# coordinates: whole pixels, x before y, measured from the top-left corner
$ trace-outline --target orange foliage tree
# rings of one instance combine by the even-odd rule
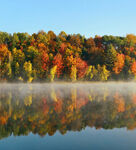
[[[77,76],[79,79],[84,77],[84,76],[86,72],[87,67],[87,63],[84,61],[79,57],[75,57],[72,55],[70,56],[68,56],[67,59],[67,65],[70,69],[71,71],[72,67],[72,66],[76,66],[77,72]]]
[[[114,74],[119,74],[122,70],[124,66],[125,58],[124,54],[119,54],[118,52],[117,57],[117,59],[114,64],[113,71],[116,73]]]
[[[132,64],[131,69],[132,72],[135,76],[136,74],[136,62],[135,60]]]

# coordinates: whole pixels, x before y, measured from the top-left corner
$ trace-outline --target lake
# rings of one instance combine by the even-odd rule
[[[5,150],[37,150],[41,149],[56,150],[91,150],[89,149],[98,150],[121,150],[119,149],[128,150],[136,150],[136,87],[136,83],[130,82],[122,83],[124,82],[111,82],[109,83],[82,83],[46,84],[0,84],[0,149]]]

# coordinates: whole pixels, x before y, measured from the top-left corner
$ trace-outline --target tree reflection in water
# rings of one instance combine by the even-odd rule
[[[32,132],[33,134],[37,134],[41,136],[45,136],[47,134],[54,135],[57,130],[62,134],[66,134],[66,132],[71,131],[80,131],[84,129],[88,126],[90,127],[94,127],[97,129],[101,128],[106,129],[121,128],[126,127],[129,131],[136,128],[136,83],[120,83],[106,84],[102,83],[98,84],[92,83],[94,84],[29,84],[1,84],[0,87],[0,139],[10,136],[12,134],[15,136],[23,135],[27,135]]]

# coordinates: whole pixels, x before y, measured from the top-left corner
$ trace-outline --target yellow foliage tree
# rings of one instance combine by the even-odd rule
[[[94,79],[94,81],[96,77],[98,72],[96,68],[94,67],[96,66],[89,66],[87,71],[86,74],[87,79],[90,80]]]
[[[0,44],[0,78],[4,78],[5,77],[10,78],[12,74],[11,64],[12,58],[11,53],[8,49],[6,45],[2,44],[1,46]]]
[[[132,43],[136,44],[136,36],[133,34],[127,34],[127,36],[126,37],[128,42],[134,42]]]
[[[18,62],[16,62],[15,67],[15,75],[19,75],[19,68],[20,66]]]
[[[77,70],[76,65],[72,65],[71,70],[70,78],[72,81],[72,82],[76,81],[77,77]]]
[[[7,66],[7,74],[8,78],[11,78],[12,74],[11,64],[9,63],[8,62],[6,68]]]
[[[16,62],[20,63],[21,65],[23,63],[25,59],[25,54],[19,49],[18,51],[15,47],[12,52],[13,57],[13,61]]]
[[[53,66],[55,67],[51,68],[50,73],[50,81],[53,82],[54,80],[57,69],[57,66]]]
[[[24,64],[24,69],[27,79],[28,82],[32,82],[33,79],[32,74],[32,65],[30,61],[26,62]]]
[[[101,66],[99,65],[97,66],[98,74],[98,80],[105,81],[107,80],[110,75],[110,71],[107,70],[105,65]]]

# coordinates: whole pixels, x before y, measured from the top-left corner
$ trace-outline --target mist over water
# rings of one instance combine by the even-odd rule
[[[134,82],[100,82],[96,83],[98,82],[91,83],[88,82],[84,83],[38,83],[40,84],[36,83],[28,84],[27,83],[15,84],[16,83],[12,84],[6,83],[0,84],[0,92],[5,92],[9,91],[13,92],[17,90],[20,91],[21,94],[29,92],[36,93],[42,92],[41,93],[47,92],[46,95],[49,91],[50,93],[52,89],[56,91],[57,90],[61,91],[59,92],[65,91],[67,93],[70,89],[75,88],[78,90],[81,90],[86,93],[87,92],[91,89],[92,90],[96,91],[100,93],[102,92],[104,92],[100,90],[107,89],[111,92],[113,92],[117,91],[125,94],[126,92],[135,91],[136,89],[136,83]],[[65,96],[65,93],[64,94]]]
[[[85,149],[95,148],[108,149],[106,148],[114,149],[125,148],[120,144],[116,140],[120,139],[128,145],[124,147],[127,148],[132,149],[136,148],[135,143],[132,138],[136,136],[136,130],[135,132],[136,124],[136,83],[132,82],[107,82],[105,83],[61,83],[37,84],[0,84],[0,145],[4,148],[8,148],[8,146],[1,143],[1,141],[5,140],[16,150],[17,146],[10,142],[10,139],[13,139],[15,135],[19,141],[23,135],[30,143],[26,143],[25,149],[39,149],[35,147],[42,142],[42,148],[49,147],[50,149],[54,149],[56,145],[59,150],[61,145],[64,149],[67,144],[66,150],[74,146],[78,149],[87,148]],[[105,140],[111,142],[109,147],[108,145],[103,146],[102,142],[105,142]],[[82,145],[76,145],[77,142],[73,143],[74,140],[83,142]],[[91,138],[92,144],[86,139]],[[54,147],[52,146],[51,142],[55,142]],[[30,146],[33,142],[34,138],[35,144]],[[118,145],[116,148],[115,140]],[[130,145],[126,143],[130,143],[130,140],[132,140]],[[22,142],[26,141],[23,138]],[[95,140],[93,139],[99,139],[99,141]],[[63,145],[62,142],[62,136],[63,138]],[[42,139],[46,140],[43,142]],[[99,143],[94,143],[97,141]],[[75,137],[75,139],[71,139]],[[67,141],[69,144],[68,146]]]

